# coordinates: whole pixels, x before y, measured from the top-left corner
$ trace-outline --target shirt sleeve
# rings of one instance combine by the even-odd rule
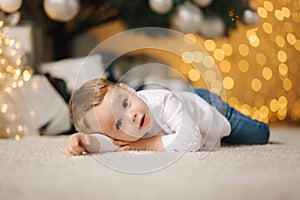
[[[191,114],[188,110],[184,109],[184,102],[173,94],[168,97],[165,102],[164,111],[164,116],[165,126],[171,130],[172,130],[172,134],[161,136],[162,143],[166,151],[169,152],[198,151],[202,144],[202,136],[199,128],[195,120]]]
[[[113,143],[113,139],[112,139],[109,137],[102,134],[97,133],[93,133],[95,134],[91,134],[99,141],[100,146],[99,151],[98,153],[103,152],[112,152],[119,147],[117,145],[116,147]]]

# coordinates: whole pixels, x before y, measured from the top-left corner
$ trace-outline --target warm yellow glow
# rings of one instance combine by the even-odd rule
[[[262,84],[260,80],[255,78],[254,78],[251,83],[251,86],[253,90],[257,92],[257,91],[261,90],[262,86]]]
[[[263,77],[267,80],[270,80],[272,77],[272,70],[270,68],[266,67],[264,67],[262,73]]]
[[[21,79],[18,83],[18,87],[22,87],[24,83]]]
[[[244,61],[243,59],[239,61],[238,66],[240,71],[243,72],[247,72],[249,69],[249,64],[245,59]]]
[[[244,44],[240,44],[239,47],[239,53],[243,56],[247,56],[249,53],[249,47],[248,46]]]
[[[273,99],[270,101],[270,105],[269,106],[271,111],[274,112],[275,112],[279,109],[279,105],[277,100],[275,99]]]
[[[222,90],[223,86],[222,82],[219,80],[213,80],[211,83],[211,91],[217,93],[218,93]]]
[[[255,106],[259,107],[263,105],[264,105],[265,101],[265,97],[261,95],[256,95],[255,99],[254,100]]]
[[[288,66],[286,64],[282,63],[280,63],[278,69],[280,74],[284,76],[287,75],[288,71]]]
[[[193,54],[191,52],[187,51],[183,53],[182,56],[182,61],[186,63],[192,63],[193,59]]]
[[[201,63],[203,59],[203,54],[199,51],[193,51],[192,55],[193,59],[194,62],[197,63]]]
[[[286,91],[290,91],[292,89],[293,85],[292,81],[290,79],[286,78],[283,80],[283,87]]]
[[[18,125],[18,126],[17,128],[20,133],[21,131],[22,133],[23,129],[22,125]]]
[[[222,72],[227,73],[231,70],[231,65],[229,61],[225,60],[224,60],[220,62],[219,66]]]
[[[265,65],[266,61],[266,56],[264,54],[260,53],[259,52],[256,56],[256,61],[261,65]]]
[[[283,108],[282,109],[286,107],[287,107],[288,101],[286,97],[284,96],[280,96],[278,100],[279,106],[279,108]]]
[[[205,70],[204,76],[206,81],[210,82],[216,79],[217,75],[214,70],[207,70],[206,72]]]
[[[221,61],[224,59],[225,55],[223,50],[221,49],[215,49],[214,52],[214,56],[216,60]]]
[[[233,49],[231,45],[227,43],[224,43],[221,47],[221,49],[225,52],[223,53],[227,56],[231,56],[233,52]]]
[[[29,113],[31,117],[35,117],[36,113],[34,110],[30,110]]]
[[[277,45],[280,47],[283,47],[285,44],[285,40],[281,35],[277,35],[279,36],[276,36],[276,40],[275,40]]]
[[[249,44],[250,42],[251,46],[256,47],[258,47],[260,43],[260,39],[255,35],[251,35],[249,38]]]
[[[228,101],[229,104],[234,107],[238,105],[239,105],[239,101],[238,100],[236,97],[230,97]]]
[[[215,50],[216,46],[216,45],[215,41],[211,40],[205,40],[204,45],[205,49],[209,51],[211,51]]]
[[[280,10],[275,10],[275,13],[274,13],[277,20],[282,21],[284,18],[284,13]]]
[[[28,70],[24,70],[23,73],[23,80],[25,81],[29,81],[31,77],[31,72]]]
[[[289,18],[291,14],[289,9],[286,7],[282,7],[281,10],[282,11],[285,18]]]
[[[300,51],[300,40],[297,39],[295,42],[294,46],[297,51]]]
[[[188,76],[191,81],[198,81],[199,80],[201,76],[200,77],[200,72],[199,71],[195,69],[191,69],[190,71],[189,69]]]
[[[226,76],[223,81],[224,88],[228,90],[232,89],[234,86],[234,79],[232,77],[228,76]]]
[[[8,108],[8,105],[7,104],[3,104],[1,108],[1,112],[4,113],[6,113]]]
[[[184,40],[187,44],[191,45],[195,44],[197,40],[194,34],[189,34],[191,33],[187,34],[184,36]]]
[[[263,25],[263,29],[267,34],[271,34],[273,32],[273,28],[271,24],[267,22],[264,22]]]
[[[206,66],[204,67],[211,68],[214,66],[214,61],[212,57],[210,56],[205,56],[203,60],[203,64]]]
[[[268,14],[267,10],[265,8],[261,7],[260,6],[257,10],[258,15],[262,18],[267,18]]]
[[[286,108],[283,109],[279,108],[277,114],[278,119],[280,120],[284,120],[286,118],[287,110]]]
[[[273,6],[272,2],[268,1],[264,1],[264,8],[268,11],[270,12],[273,11]]]
[[[21,138],[21,136],[17,134],[16,136],[15,134],[15,140],[20,140]]]
[[[11,86],[13,87],[11,88],[17,88],[18,85],[17,82],[13,82]]]
[[[294,34],[290,33],[288,33],[286,37],[288,42],[290,45],[294,45],[296,41],[296,38]]]
[[[278,50],[277,56],[278,60],[283,63],[286,62],[287,58],[287,53],[285,51],[281,50],[279,52]]]
[[[11,129],[10,128],[6,128],[6,134],[10,134],[11,133]]]

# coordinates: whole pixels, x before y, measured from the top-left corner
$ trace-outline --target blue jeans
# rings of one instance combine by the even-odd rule
[[[230,144],[240,144],[238,145],[247,144],[264,144],[268,143],[270,131],[269,130],[269,126],[266,124],[257,120],[251,118],[241,113],[232,107],[228,104],[222,101],[222,99],[217,95],[208,91],[209,90],[202,89],[196,88],[198,89],[186,89],[186,91],[192,92],[196,94],[202,98],[217,109],[221,114],[227,118],[231,126],[231,131],[230,135],[222,138],[221,141],[222,142]]]

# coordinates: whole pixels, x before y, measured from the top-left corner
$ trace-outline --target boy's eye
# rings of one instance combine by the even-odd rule
[[[126,100],[128,99],[124,100],[122,104],[123,108],[127,108],[128,106],[128,100]]]
[[[121,120],[117,120],[116,125],[117,129],[121,129],[120,128],[122,124],[122,121]]]

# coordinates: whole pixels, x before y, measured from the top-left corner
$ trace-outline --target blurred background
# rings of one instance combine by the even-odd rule
[[[192,86],[207,88],[205,80],[213,82],[218,75],[211,70],[201,73],[193,67],[193,63],[205,62],[200,51],[185,51],[180,56],[155,49],[143,49],[130,52],[117,58],[109,66],[105,66],[106,55],[117,55],[127,43],[119,44],[118,48],[107,48],[105,54],[95,54],[87,60],[85,58],[98,44],[114,35],[133,28],[148,27],[160,27],[172,29],[184,33],[186,43],[198,43],[210,56],[209,62],[213,61],[221,73],[222,81],[212,83],[212,91],[218,93],[224,88],[226,92],[226,101],[245,114],[274,126],[300,126],[300,70],[298,66],[300,59],[300,0],[234,0],[230,1],[222,0],[133,0],[129,1],[115,0],[0,0],[0,90],[0,138],[14,138],[18,140],[25,135],[51,135],[71,133],[75,130],[70,123],[67,103],[74,87],[74,80],[82,62],[87,62],[88,66],[77,78],[82,82],[92,78],[104,68],[107,79],[116,80],[133,67],[146,63],[162,63],[174,69],[187,79]],[[178,89],[182,87],[176,76],[170,72],[161,73],[158,68],[127,81],[136,87],[147,80],[161,81],[171,87]],[[128,37],[128,41],[133,39],[146,42],[168,43],[174,39],[168,35],[147,35],[138,32]]]

